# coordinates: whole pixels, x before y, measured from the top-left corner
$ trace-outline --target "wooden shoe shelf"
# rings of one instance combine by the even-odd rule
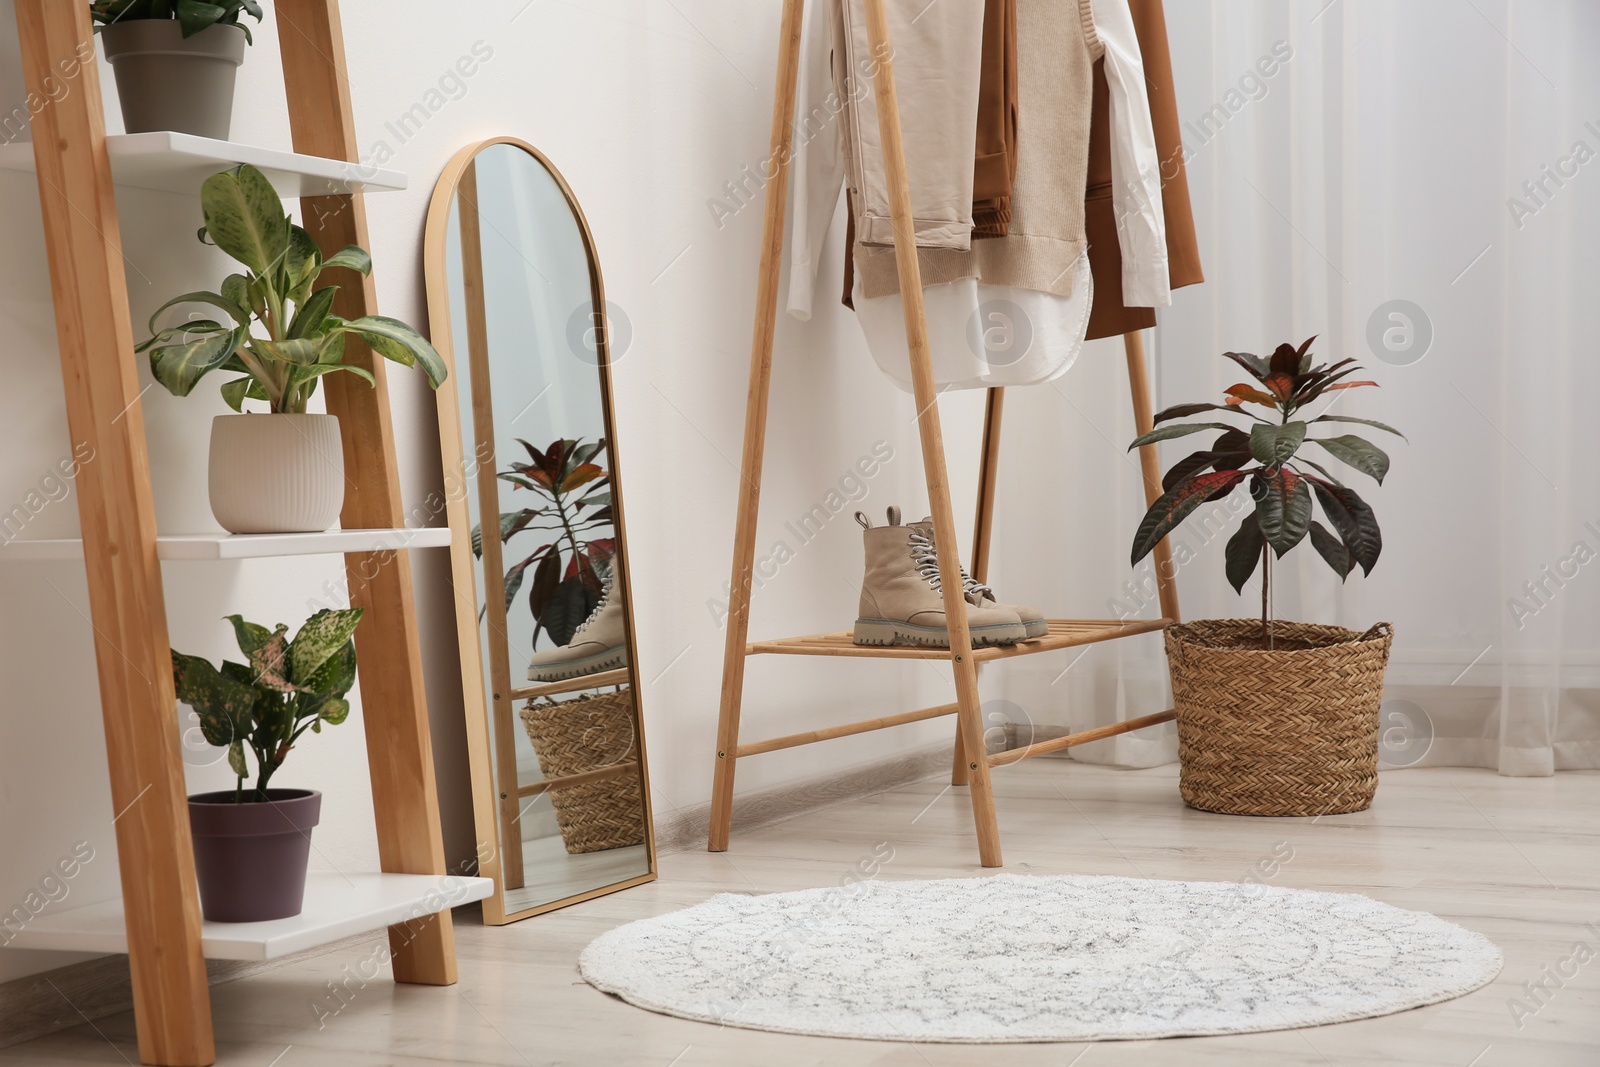
[[[98,62],[78,59],[94,39],[88,4],[63,0],[15,0],[20,49],[29,98],[49,101],[32,115],[32,144],[0,147],[0,169],[36,171],[71,439],[91,446],[95,457],[75,478],[82,539],[8,543],[0,561],[82,560],[86,569],[121,881],[122,899],[48,914],[11,941],[21,947],[128,953],[141,1061],[147,1064],[202,1067],[216,1061],[205,958],[264,959],[388,925],[393,976],[400,982],[447,986],[458,979],[450,907],[487,895],[489,880],[446,875],[408,549],[449,543],[448,532],[405,530],[383,362],[352,343],[351,359],[375,376],[375,388],[344,374],[326,379],[326,409],[340,418],[348,488],[339,530],[320,535],[157,537],[116,196],[117,185],[197,193],[202,177],[244,161],[261,167],[283,195],[301,197],[303,224],[327,254],[352,243],[370,248],[361,191],[402,188],[405,176],[359,165],[337,0],[275,0],[294,151],[278,151],[177,134],[106,135]],[[354,604],[369,610],[355,637],[381,872],[310,878],[304,914],[274,923],[203,925],[197,893],[160,562],[320,553],[343,553]],[[334,310],[348,319],[377,311],[372,280],[348,273]],[[61,95],[57,75],[70,70],[74,90]]]
[[[1007,647],[972,648],[966,622],[954,524],[918,262],[912,238],[911,207],[892,58],[879,61],[875,78],[876,102],[894,230],[894,244],[903,304],[921,448],[951,647],[856,646],[849,632],[749,641],[749,592],[753,587],[757,519],[763,465],[800,53],[804,0],[784,0],[769,158],[779,164],[765,188],[764,222],[752,347],[708,847],[712,852],[728,849],[737,761],[745,757],[953,714],[957,720],[952,782],[969,786],[982,866],[1002,866],[1002,853],[990,777],[991,768],[1169,721],[1175,716],[1168,710],[986,756],[977,685],[979,664],[1159,631],[1180,619],[1169,545],[1164,540],[1153,553],[1162,617],[1156,620],[1052,619],[1046,636]],[[740,743],[745,670],[749,657],[766,654],[905,660],[948,659],[952,665],[956,690],[954,703],[754,742]],[[986,580],[999,456],[1004,391],[995,387],[987,392],[971,573],[978,582]],[[1136,426],[1141,434],[1153,425],[1150,391],[1140,334],[1123,337]],[[864,0],[871,55],[892,57],[883,0]],[[1141,448],[1141,470],[1148,502],[1161,494],[1158,458],[1154,445]]]

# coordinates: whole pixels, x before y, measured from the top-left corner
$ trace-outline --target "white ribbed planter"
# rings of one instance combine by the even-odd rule
[[[338,419],[327,414],[247,414],[217,416],[212,423],[209,463],[209,499],[214,516],[223,527],[233,533],[321,532],[330,528],[339,518],[344,496],[344,465]]]

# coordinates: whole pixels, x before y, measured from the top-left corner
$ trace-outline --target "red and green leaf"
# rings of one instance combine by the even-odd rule
[[[1266,540],[1280,558],[1306,537],[1312,515],[1312,493],[1305,479],[1287,468],[1276,468],[1256,472],[1253,477],[1259,525]]]
[[[1313,487],[1318,501],[1343,543],[1366,574],[1370,574],[1382,551],[1381,533],[1373,510],[1352,490],[1343,486],[1326,484],[1320,481],[1313,481]]]
[[[1231,490],[1244,479],[1245,473],[1235,470],[1199,474],[1165,493],[1152,504],[1140,524],[1135,536],[1131,561],[1135,566],[1153,549],[1156,544],[1191,513],[1215,494]]]

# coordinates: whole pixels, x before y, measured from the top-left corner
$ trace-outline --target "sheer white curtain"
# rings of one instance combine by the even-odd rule
[[[1241,373],[1218,355],[1228,349],[1260,352],[1313,335],[1322,360],[1358,356],[1382,388],[1344,392],[1339,410],[1397,425],[1410,442],[1370,434],[1394,459],[1381,489],[1353,473],[1382,523],[1386,548],[1373,576],[1340,583],[1307,545],[1274,571],[1278,615],[1362,628],[1388,619],[1396,632],[1385,703],[1385,758],[1396,764],[1483,766],[1514,776],[1600,766],[1600,406],[1600,70],[1591,59],[1600,35],[1600,5],[1573,0],[1532,5],[1503,0],[1168,3],[1167,17],[1206,284],[1178,291],[1149,340],[1156,369],[1157,405],[1216,399]],[[1119,341],[1096,342],[1057,387],[1010,391],[994,580],[1002,596],[1081,616],[1157,613],[1147,565],[1130,571],[1126,548],[1142,508],[1135,464],[1119,455],[1132,434]],[[1076,730],[1168,705],[1164,660],[1154,638],[1001,666],[984,680],[994,720]],[[1185,618],[1249,615],[1260,605],[1255,581],[1238,598],[1222,579],[1223,514],[1184,529],[1180,583]],[[1169,727],[1077,750],[1081,759],[1147,766],[1176,759],[1176,736]],[[1163,467],[1185,453],[1182,440],[1166,446]]]

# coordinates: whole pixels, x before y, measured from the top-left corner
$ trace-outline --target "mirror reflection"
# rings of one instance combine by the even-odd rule
[[[647,784],[634,676],[625,548],[600,274],[582,215],[560,175],[529,145],[499,140],[464,150],[441,179],[429,219],[429,295],[436,336],[447,316],[454,389],[439,395],[445,471],[459,473],[461,491],[452,495],[453,555],[467,712],[469,720],[482,869],[497,879],[500,895],[485,905],[486,922],[505,921],[653,877]]]

